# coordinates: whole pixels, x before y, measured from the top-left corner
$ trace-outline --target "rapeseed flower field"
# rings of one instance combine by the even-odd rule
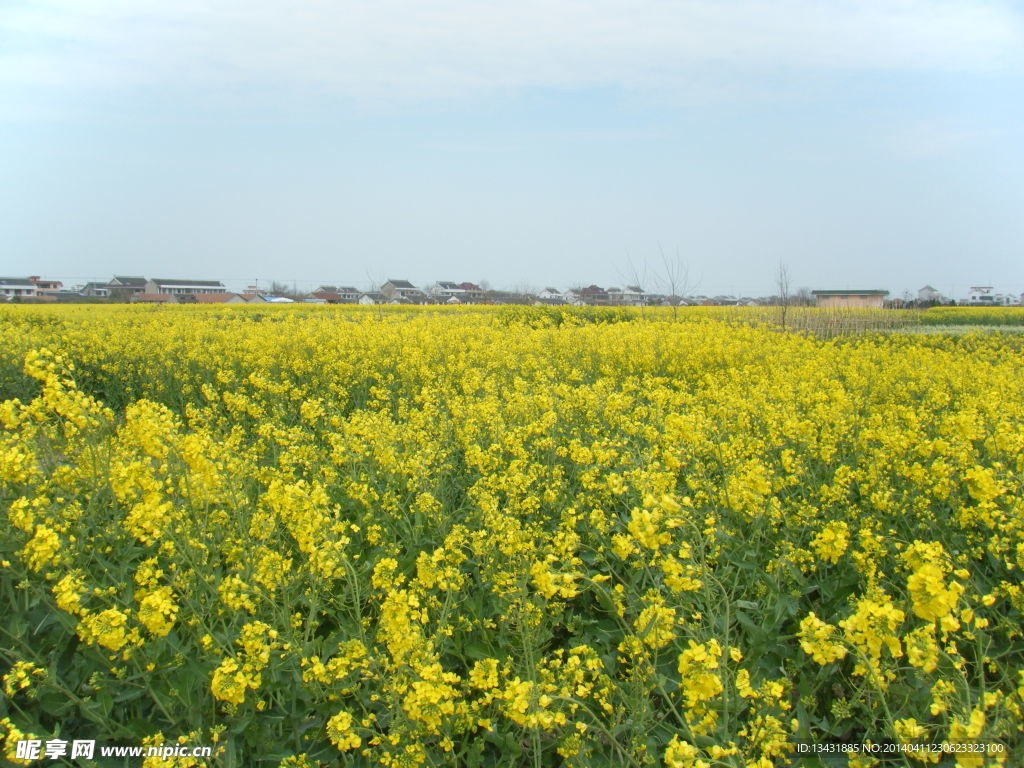
[[[750,317],[697,312],[528,310],[89,306],[0,308],[0,756],[15,764],[18,740],[90,736],[122,743],[213,743],[218,766],[635,766],[764,768],[827,763],[805,745],[876,745],[849,751],[848,765],[1020,765],[1024,759],[1024,500],[1024,338],[1015,334],[859,334],[829,338],[778,329]],[[147,759],[144,766],[199,765],[193,758]]]

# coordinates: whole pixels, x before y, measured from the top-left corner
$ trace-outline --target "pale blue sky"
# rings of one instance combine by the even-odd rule
[[[8,0],[0,3],[0,274],[44,274],[76,282],[119,274],[223,279],[235,288],[260,280],[365,284],[386,279],[488,281],[496,287],[625,283],[633,265],[655,289],[663,251],[688,263],[693,293],[769,294],[781,259],[798,287],[884,287],[897,294],[929,283],[958,297],[980,282],[1014,294],[1024,291],[1024,15],[1021,3],[941,0],[811,2],[807,0],[548,0],[338,1],[196,0]]]

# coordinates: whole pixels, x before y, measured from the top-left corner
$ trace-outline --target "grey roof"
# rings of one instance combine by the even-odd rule
[[[158,285],[180,285],[193,286],[216,287],[224,287],[220,281],[181,279],[169,279],[153,278],[152,281]]]
[[[110,282],[111,284],[115,281],[122,286],[131,286],[144,287],[147,281],[146,278],[139,276],[125,276],[115,275]]]
[[[0,280],[0,285],[17,285],[34,286],[34,283],[27,277],[22,278],[6,277],[2,277]]]
[[[396,288],[405,288],[414,289],[415,287],[409,281],[405,280],[392,280],[388,280],[386,284],[389,284]]]

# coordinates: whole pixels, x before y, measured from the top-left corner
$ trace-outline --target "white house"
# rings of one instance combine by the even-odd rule
[[[155,279],[146,281],[145,293],[153,294],[182,295],[192,295],[216,293],[226,293],[228,289],[219,281],[214,281],[183,279]]]
[[[622,296],[623,303],[632,306],[644,306],[647,302],[647,298],[646,293],[638,286],[632,285],[628,285],[623,289]]]
[[[586,304],[586,302],[583,297],[583,289],[576,288],[572,288],[565,291],[562,295],[562,297],[567,304],[575,306],[582,306]]]
[[[341,286],[336,289],[341,298],[341,303],[356,303],[362,295],[362,292],[351,286]]]
[[[991,286],[971,286],[969,291],[968,300],[968,304],[978,306],[1008,306],[1013,303],[1013,299],[1010,295],[994,293],[994,288]]]
[[[453,282],[449,281],[439,281],[427,288],[427,294],[436,299],[440,299],[449,303],[461,303],[462,299],[466,296],[466,290]],[[454,298],[455,302],[449,301]]]
[[[0,278],[0,296],[3,296],[6,300],[10,300],[15,297],[35,297],[38,293],[38,289],[35,283],[31,279],[27,278]]]
[[[611,287],[607,289],[608,299],[608,303],[612,305],[623,306],[641,306],[645,304],[646,295],[638,286],[626,286],[625,288]]]

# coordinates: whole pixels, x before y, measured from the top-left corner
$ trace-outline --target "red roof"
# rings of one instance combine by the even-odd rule
[[[238,295],[234,293],[214,293],[210,294],[195,294],[195,302],[204,304],[209,303],[224,303],[236,297]]]
[[[329,302],[340,302],[342,297],[340,292],[336,291],[320,290],[311,293],[310,295],[316,298]]]

